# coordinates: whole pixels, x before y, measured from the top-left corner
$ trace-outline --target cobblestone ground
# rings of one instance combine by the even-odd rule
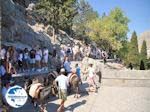
[[[69,95],[68,99],[65,104],[65,112],[150,112],[150,88],[142,87],[113,87],[103,86],[99,89],[98,93],[89,93],[89,94],[83,90],[85,92],[82,92],[81,97],[82,98],[76,99],[75,99],[73,95]],[[60,102],[60,100],[54,98],[50,98],[50,102],[47,105],[47,111],[50,112],[56,112]],[[22,108],[13,110],[13,112],[34,112],[33,110],[33,106],[29,103],[28,103]],[[84,82],[83,88],[86,88],[87,86],[86,82],[85,84]]]

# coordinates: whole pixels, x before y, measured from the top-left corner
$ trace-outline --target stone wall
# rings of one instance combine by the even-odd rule
[[[94,65],[95,71],[99,71],[99,69],[102,73],[102,85],[105,86],[130,86],[137,87],[135,86],[142,87],[150,87],[150,70],[131,70],[123,68],[124,69],[118,70],[120,69],[114,66],[119,64],[115,63],[109,63],[107,64],[113,66],[113,69],[108,67],[108,66],[103,64],[103,63],[99,61],[101,60],[96,60],[88,58],[84,58],[82,62],[80,61],[72,62],[72,68],[74,68],[76,63],[78,63],[81,68],[81,71],[84,72],[84,68],[88,66],[88,63],[93,63],[95,66]]]
[[[150,70],[143,71],[137,70],[104,70],[102,74],[102,85],[109,86],[132,86],[136,87],[134,86],[141,87],[150,87]]]
[[[37,31],[35,31],[35,29],[43,28],[42,26],[37,26],[36,24],[36,20],[33,15],[35,14],[31,11],[26,9],[27,6],[30,2],[30,0],[21,0],[23,1],[17,0],[4,0],[2,3],[2,23],[1,25],[2,29],[1,38],[2,42],[19,42],[23,43],[32,47],[38,45],[42,47],[46,46],[47,47],[50,49],[52,49],[51,38],[50,36],[46,34],[47,33],[41,30]],[[29,15],[30,17],[30,18],[28,17]],[[29,3],[26,2],[28,1]]]

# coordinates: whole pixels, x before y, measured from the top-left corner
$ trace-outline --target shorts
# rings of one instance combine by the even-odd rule
[[[23,59],[23,62],[27,64],[28,62],[29,64],[29,59]]]
[[[59,89],[59,98],[65,101],[67,100],[67,90],[65,89]]]
[[[36,55],[35,60],[37,61],[41,61],[41,57],[38,55]]]
[[[33,59],[30,59],[30,64],[35,64],[35,58],[31,58]]]

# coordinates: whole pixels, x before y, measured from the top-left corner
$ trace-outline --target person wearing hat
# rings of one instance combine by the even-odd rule
[[[69,81],[67,76],[65,76],[65,70],[63,67],[60,71],[60,75],[55,79],[55,82],[58,82],[59,96],[59,97],[61,100],[60,106],[57,110],[57,112],[59,112],[63,110],[64,110],[64,104],[67,99],[67,89],[69,85]]]

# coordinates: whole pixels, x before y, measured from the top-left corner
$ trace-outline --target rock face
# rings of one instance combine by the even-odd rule
[[[44,23],[43,17],[35,13],[34,9],[35,5],[37,2],[37,0],[4,0],[2,3],[2,14],[0,17],[2,17],[1,23],[1,35],[0,37],[2,41],[2,43],[6,43],[8,42],[13,43],[17,43],[17,42],[25,44],[31,47],[34,47],[38,45],[38,46],[43,47],[45,46],[49,48],[50,52],[51,50],[52,52],[53,44],[63,44],[67,45],[68,44],[72,44],[73,42],[72,38],[69,37],[67,33],[61,30],[59,30],[59,32],[56,36],[56,40],[54,43],[54,39],[52,36],[53,29],[50,27],[53,27],[49,25],[45,26]],[[18,44],[14,45],[17,46],[17,45]],[[40,20],[40,24],[39,22]]]
[[[139,51],[140,51],[142,46],[143,40],[145,40],[147,45],[147,53],[149,58],[150,56],[150,31],[145,31],[147,32],[142,33],[138,39]]]
[[[1,40],[5,42],[20,42],[28,45],[32,47],[33,46],[38,45],[42,47],[43,46],[47,46],[48,48],[52,48],[51,39],[49,38],[52,38],[48,35],[42,30],[38,27],[42,27],[41,26],[37,26],[35,18],[33,18],[32,11],[28,11],[27,8],[31,2],[30,0],[21,0],[23,1],[17,0],[4,0],[2,3],[2,31]],[[34,31],[36,30],[34,29],[40,29],[38,30]],[[34,27],[35,26],[37,27]]]

